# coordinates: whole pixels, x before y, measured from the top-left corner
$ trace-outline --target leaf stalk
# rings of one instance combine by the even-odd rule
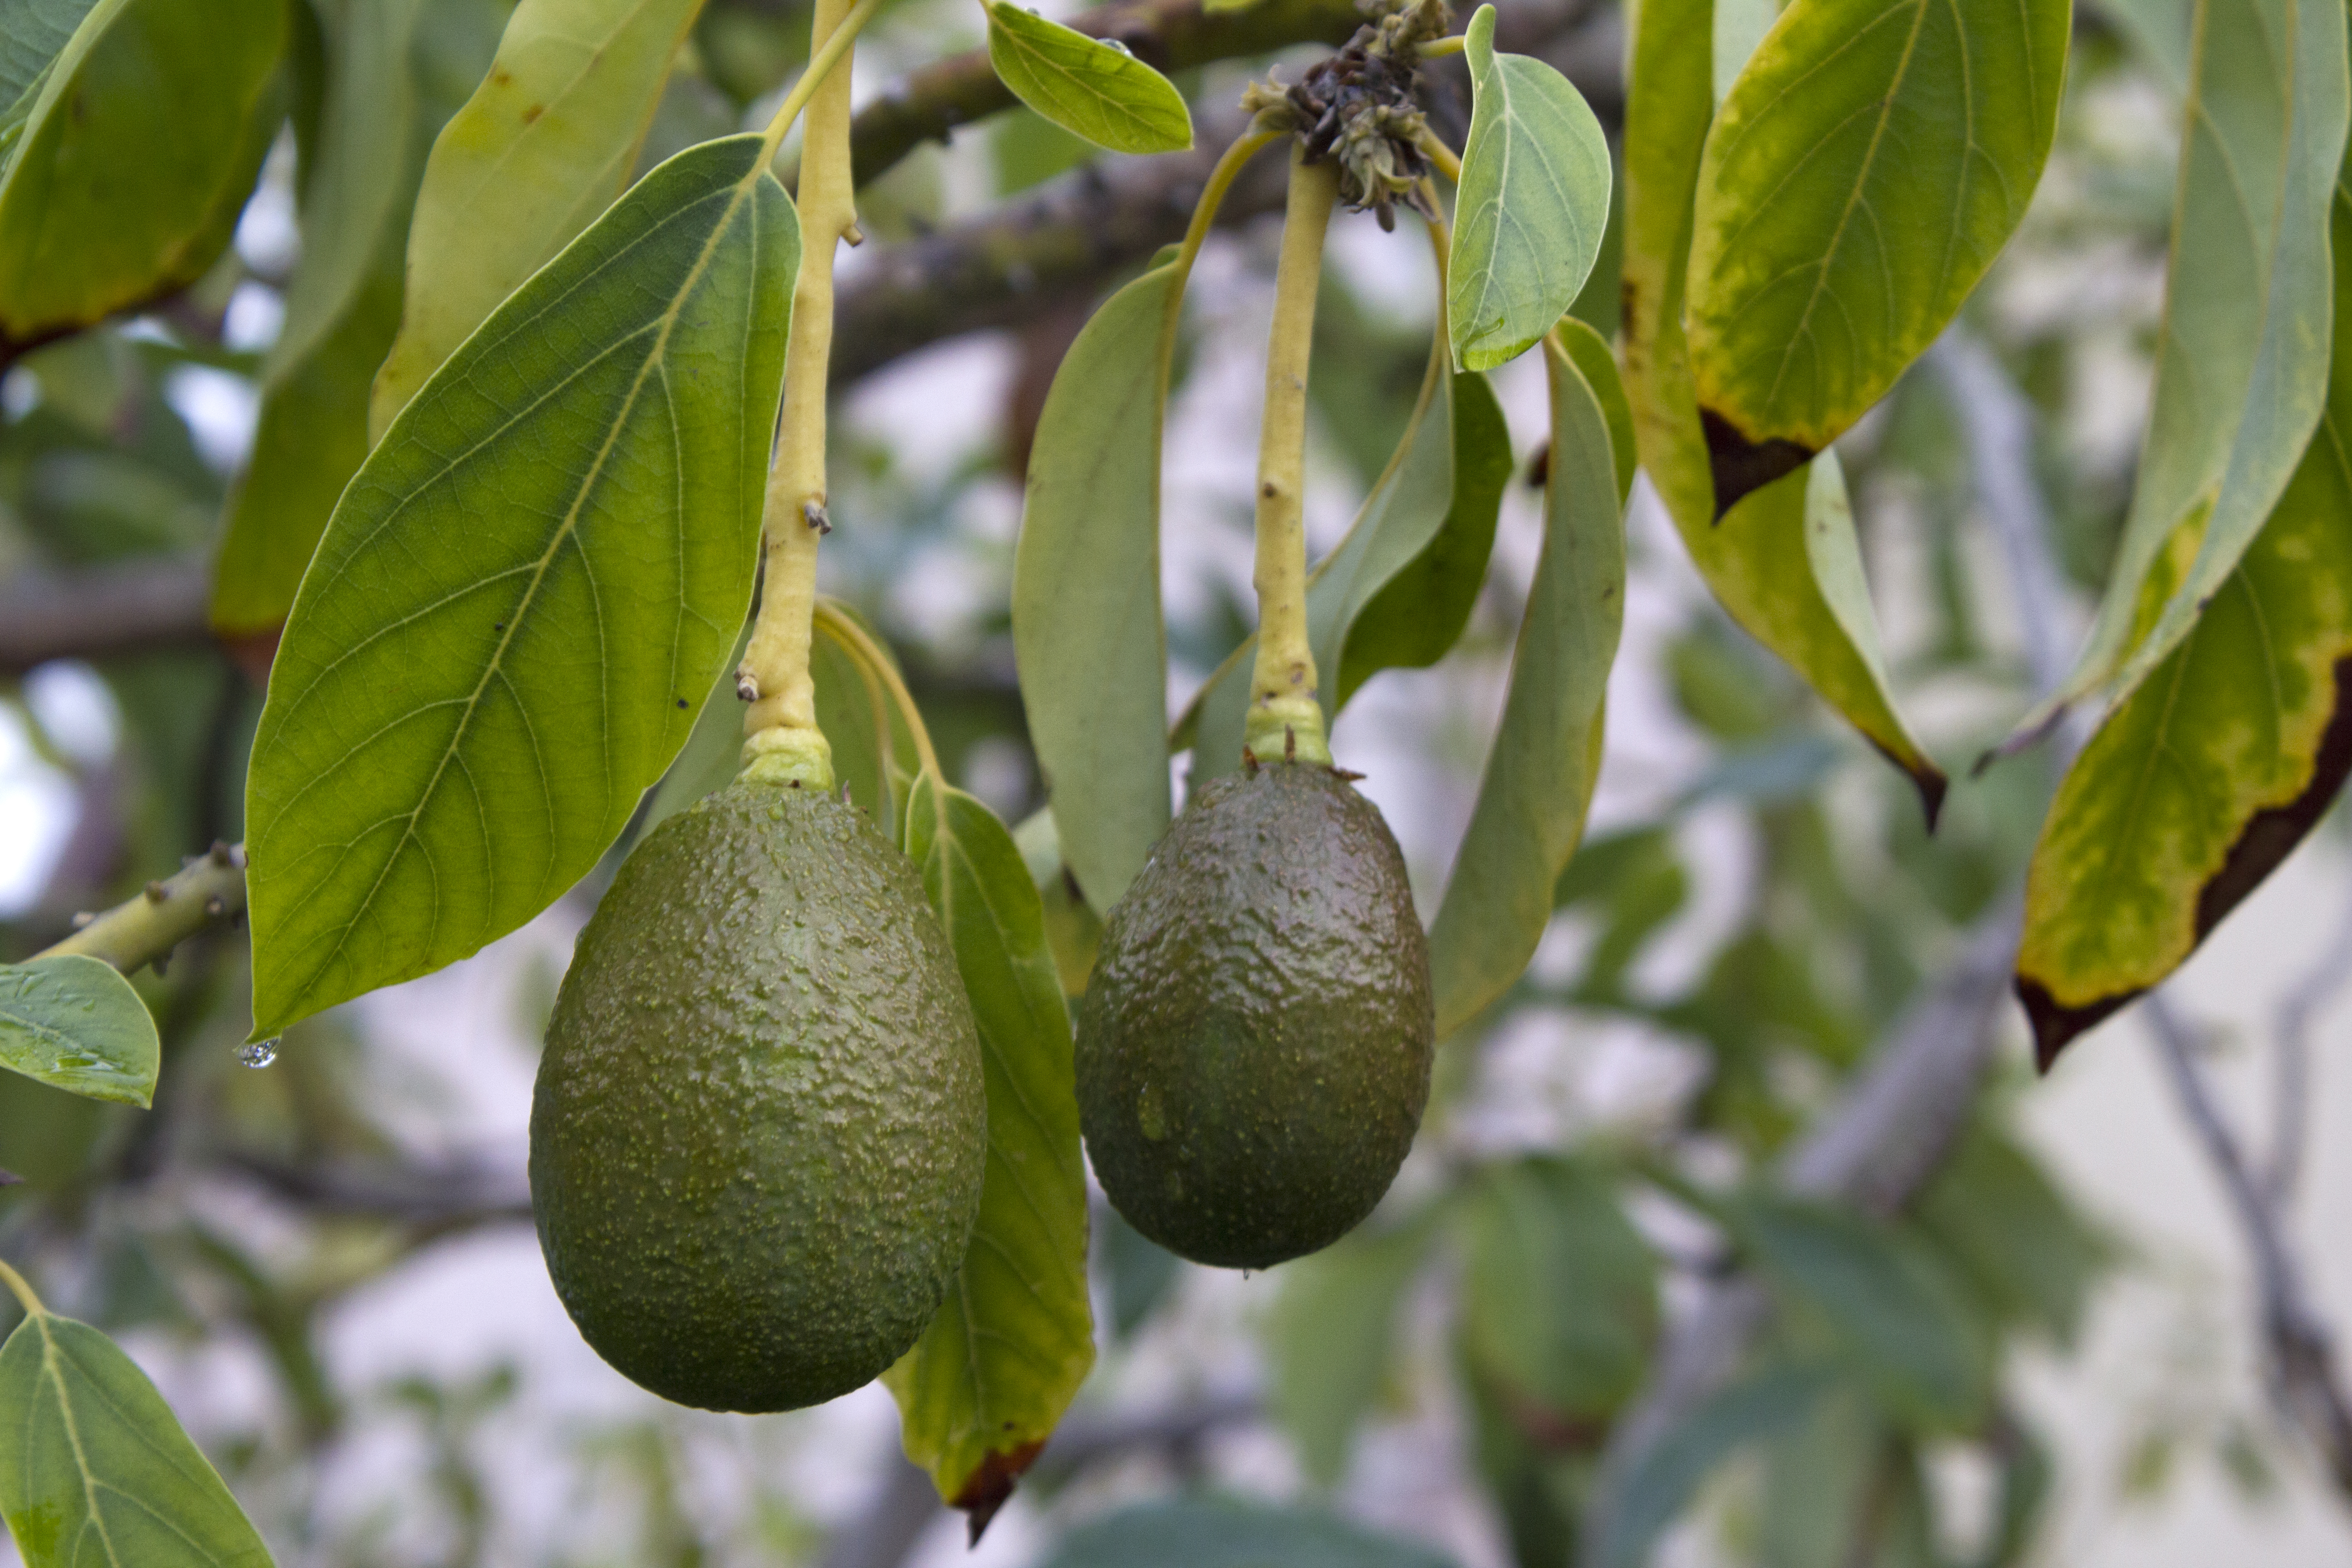
[[[46,1309],[26,1279],[4,1260],[0,1258],[0,1280],[17,1300],[29,1317],[46,1316]]]
[[[943,785],[948,783],[918,707],[890,658],[856,622],[825,601],[818,600],[814,606],[814,622],[852,655],[867,677],[881,683],[908,728],[916,749],[920,771]],[[880,717],[886,734],[885,755],[888,752],[887,714]]]
[[[1303,148],[1295,142],[1268,353],[1257,487],[1255,581],[1261,616],[1244,750],[1257,758],[1330,763],[1307,616],[1307,561],[1302,509],[1307,378],[1324,241],[1339,193],[1339,173],[1333,162],[1307,163]]]

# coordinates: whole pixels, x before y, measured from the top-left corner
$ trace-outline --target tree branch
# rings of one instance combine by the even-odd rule
[[[2161,992],[2151,992],[2139,1004],[2180,1107],[2220,1178],[2252,1254],[2273,1396],[2289,1420],[2307,1435],[2338,1491],[2352,1499],[2352,1412],[2336,1380],[2332,1334],[2309,1300],[2298,1259],[2284,1235],[2277,1212],[2216,1103],[2197,1058],[2191,1033]]]
[[[55,658],[99,658],[194,645],[208,639],[209,564],[200,557],[147,559],[68,573],[26,572],[0,583],[0,676],[18,676]]]
[[[178,944],[209,927],[241,918],[247,904],[244,847],[217,844],[169,879],[150,882],[141,894],[80,925],[74,933],[37,955],[43,957],[77,954],[97,957],[128,974],[147,964],[163,963]]]

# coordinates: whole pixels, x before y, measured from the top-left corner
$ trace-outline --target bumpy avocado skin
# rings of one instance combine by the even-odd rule
[[[979,1204],[985,1155],[984,1089],[978,1037],[951,954],[912,867],[853,807],[821,793],[740,781],[667,821],[634,849],[581,937],[551,1017],[530,1119],[530,1180],[541,1243],[554,1286],[584,1337],[615,1369],[668,1400],[706,1408],[755,1413],[811,1405],[856,1389],[881,1373],[919,1338],[961,1267]]]
[[[1433,1043],[1433,1006],[1426,941],[1412,907],[1401,854],[1378,810],[1327,765],[1276,763],[1216,780],[1201,788],[1110,916],[1080,1016],[1075,1055],[1082,1128],[1096,1171],[1115,1207],[1142,1232],[1182,1257],[1221,1267],[1265,1268],[1328,1245],[1371,1213],[1407,1154],[1428,1096]]]

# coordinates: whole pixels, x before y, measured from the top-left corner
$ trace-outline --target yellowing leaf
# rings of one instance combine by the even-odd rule
[[[1754,471],[1735,482],[1730,465],[1717,466],[1719,509],[1825,447],[1873,405],[1947,324],[2021,220],[2053,140],[2072,8],[2060,0],[1793,0],[1748,58],[1708,136],[1697,180],[1686,315],[1696,399],[1717,424],[1718,445],[1766,449]]]

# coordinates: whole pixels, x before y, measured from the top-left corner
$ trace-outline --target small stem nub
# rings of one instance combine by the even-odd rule
[[[1255,757],[1329,763],[1330,756],[1317,694],[1318,678],[1307,616],[1303,480],[1307,377],[1324,239],[1339,192],[1339,169],[1329,161],[1307,163],[1304,146],[1294,144],[1273,322],[1270,331],[1257,489],[1255,583],[1261,616],[1244,747]]]

